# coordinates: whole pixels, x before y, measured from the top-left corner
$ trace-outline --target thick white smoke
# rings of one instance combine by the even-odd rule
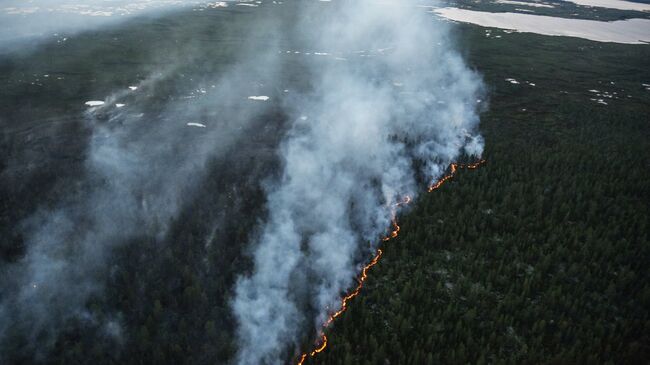
[[[450,164],[463,154],[478,156],[482,153],[483,141],[476,131],[479,120],[476,110],[481,84],[479,77],[467,67],[452,47],[446,25],[436,21],[411,2],[356,0],[329,3],[316,7],[305,7],[295,32],[305,50],[333,56],[326,61],[311,63],[311,91],[288,102],[297,119],[280,150],[284,169],[280,181],[268,188],[268,216],[253,247],[254,272],[238,280],[232,305],[238,324],[240,347],[237,359],[238,364],[279,364],[287,350],[295,350],[308,328],[320,328],[330,313],[340,308],[339,297],[352,283],[359,270],[358,257],[366,257],[390,226],[390,204],[407,195],[414,196],[421,188],[415,182],[418,173],[434,182]],[[306,307],[317,313],[314,318],[307,318]]]

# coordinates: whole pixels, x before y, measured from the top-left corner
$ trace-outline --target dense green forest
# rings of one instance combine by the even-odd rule
[[[510,49],[497,48],[498,40],[482,40],[480,32],[464,31],[471,47],[470,59],[485,76],[491,91],[490,109],[482,117],[488,164],[477,170],[460,170],[457,177],[432,193],[423,195],[413,209],[401,216],[401,236],[385,245],[382,262],[372,269],[362,295],[354,300],[345,315],[328,331],[329,343],[327,350],[305,363],[332,364],[644,364],[650,359],[650,185],[650,93],[640,85],[638,75],[650,76],[644,65],[650,57],[647,46],[629,48],[572,40],[526,35],[506,40]],[[588,89],[614,88],[628,92],[604,105],[590,100]],[[508,84],[503,78],[534,81],[535,87]],[[525,50],[527,42],[539,44]],[[610,62],[619,55],[621,63]]]

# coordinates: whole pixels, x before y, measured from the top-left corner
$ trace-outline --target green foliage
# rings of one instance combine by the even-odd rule
[[[535,73],[527,75],[522,65],[534,58],[541,68],[559,66],[571,52],[552,60],[541,46],[516,54],[495,52],[495,43],[483,44],[480,33],[467,30],[465,36],[475,51],[470,55],[492,88],[490,110],[483,115],[482,127],[486,140],[488,164],[476,171],[463,170],[440,190],[425,195],[399,220],[402,228],[399,238],[386,244],[382,261],[372,270],[361,295],[350,303],[350,308],[328,331],[329,347],[308,364],[642,364],[650,357],[650,239],[649,220],[650,182],[650,135],[648,95],[638,92],[626,100],[612,100],[607,107],[590,102],[588,89],[601,82],[591,77],[599,71],[622,88],[639,91],[638,79],[629,72],[647,49],[633,48],[640,55],[626,57],[626,63],[612,66],[609,73],[595,66],[615,53],[618,46],[585,54],[586,60],[565,64],[557,73],[557,82]],[[511,86],[502,81],[506,77],[534,81],[538,87]],[[559,48],[590,42],[555,41]],[[579,68],[591,57],[598,57],[591,67]],[[524,47],[516,40],[506,47]],[[637,77],[648,73],[639,69]],[[520,42],[529,37],[517,36]]]

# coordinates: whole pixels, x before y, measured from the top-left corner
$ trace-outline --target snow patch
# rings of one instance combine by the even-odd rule
[[[84,103],[86,104],[85,105],[92,107],[95,107],[104,105],[106,103],[103,101],[88,101]]]

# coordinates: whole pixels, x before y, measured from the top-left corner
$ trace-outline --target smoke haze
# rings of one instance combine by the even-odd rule
[[[294,111],[295,123],[280,147],[283,170],[281,179],[267,188],[269,214],[253,247],[254,271],[239,279],[232,304],[238,323],[238,334],[241,344],[237,359],[238,364],[279,364],[287,351],[298,351],[302,335],[322,326],[329,313],[340,309],[340,295],[351,286],[359,268],[359,260],[367,257],[390,225],[391,216],[389,206],[405,195],[414,196],[419,190],[416,176],[421,175],[431,182],[439,178],[450,163],[462,155],[481,156],[483,143],[477,132],[478,119],[476,107],[481,87],[480,78],[467,67],[451,45],[446,25],[433,20],[411,1],[334,1],[318,6],[304,6],[292,32],[304,50],[330,56],[330,62],[312,62],[311,90],[287,101],[287,109]]]
[[[174,221],[180,219],[189,202],[208,194],[228,195],[233,192],[199,190],[203,182],[227,171],[208,171],[211,161],[233,155],[252,160],[268,161],[244,150],[267,137],[263,153],[272,154],[282,167],[271,172],[249,171],[238,180],[243,185],[264,185],[266,212],[257,226],[240,228],[257,232],[251,242],[232,242],[251,254],[252,270],[240,275],[232,289],[230,307],[236,324],[237,364],[279,364],[297,351],[340,305],[339,298],[350,287],[364,262],[391,226],[391,205],[407,195],[414,197],[463,155],[480,156],[484,145],[478,129],[477,100],[481,95],[481,81],[455,50],[446,24],[435,20],[418,2],[357,0],[226,3],[228,11],[202,19],[191,12],[207,8],[199,1],[84,1],[6,2],[0,10],[0,53],[29,50],[42,44],[52,45],[33,64],[43,60],[53,75],[33,74],[34,82],[67,91],[75,86],[70,79],[90,83],[68,97],[65,106],[40,105],[43,99],[30,100],[29,108],[7,107],[12,113],[0,120],[8,131],[25,129],[26,148],[6,155],[0,176],[3,197],[12,195],[42,168],[66,164],[51,157],[50,165],[40,163],[74,142],[80,167],[53,185],[47,199],[40,197],[20,208],[27,211],[9,231],[20,236],[25,248],[14,261],[3,261],[0,267],[0,346],[19,358],[43,360],[72,320],[90,324],[118,343],[129,336],[119,311],[95,310],[87,304],[101,297],[115,265],[114,251],[142,239],[164,247]],[[124,33],[84,36],[84,32],[103,31],[137,15],[156,15],[180,6],[185,10],[148,23],[141,33],[135,20]],[[49,114],[53,110],[63,113],[64,129],[78,119],[87,135],[74,136],[75,129],[62,131],[42,120],[21,122],[35,115]],[[127,70],[137,64],[139,82],[124,83],[119,72],[111,74],[105,69]],[[27,85],[31,76],[16,61],[9,81]],[[80,35],[63,46],[48,37],[55,31]],[[220,238],[217,223],[205,239],[206,245]],[[88,101],[92,103],[79,114],[75,106]],[[15,87],[20,96],[33,85]],[[243,18],[223,26],[228,16]],[[62,86],[50,86],[56,73]],[[2,141],[24,138],[18,132]],[[122,54],[134,55],[138,60],[122,59]],[[77,63],[75,50],[85,58]],[[38,141],[43,152],[31,147]],[[96,38],[105,42],[93,47]]]
[[[67,0],[4,0],[0,6],[0,53],[11,51],[24,51],[32,48],[49,38],[62,38],[76,33],[115,25],[138,16],[157,14],[180,8],[191,6],[206,6],[209,1],[187,0],[138,0],[134,1],[118,0],[87,0],[83,1]]]
[[[259,31],[249,31],[249,44],[240,48],[235,62],[216,73],[188,80],[183,73],[199,49],[190,48],[189,55],[154,71],[143,81],[116,91],[102,100],[90,104],[81,117],[90,133],[84,152],[80,175],[55,188],[60,191],[55,202],[40,205],[37,210],[15,228],[24,238],[25,252],[18,261],[0,265],[0,346],[7,350],[19,339],[25,343],[25,354],[32,353],[37,360],[43,360],[70,319],[104,328],[107,336],[118,343],[123,334],[119,313],[97,313],[86,306],[90,298],[102,296],[105,282],[111,271],[113,250],[141,238],[152,239],[163,247],[171,224],[186,204],[201,194],[219,194],[223,192],[202,192],[195,189],[206,176],[208,163],[230,151],[246,136],[261,128],[260,118],[272,108],[271,104],[247,99],[251,95],[257,95],[264,85],[276,84],[278,64],[276,46],[266,38],[258,43]],[[34,164],[34,155],[27,152],[11,157],[0,175],[3,183],[18,187],[21,165]],[[275,31],[272,24],[258,23],[266,31]],[[161,97],[161,90],[172,92]],[[0,362],[6,354],[2,350]]]

